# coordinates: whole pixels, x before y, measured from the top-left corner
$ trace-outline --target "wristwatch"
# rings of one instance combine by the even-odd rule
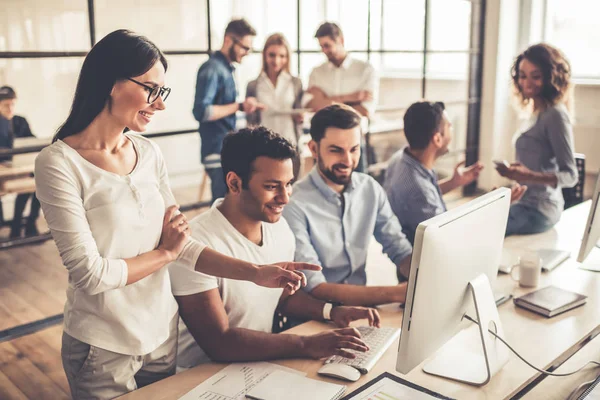
[[[340,302],[326,302],[323,307],[323,319],[326,320],[331,320],[331,312],[334,307],[342,306],[343,304]]]
[[[241,112],[245,111],[244,110],[244,103],[242,102],[243,103],[238,103],[238,110]]]

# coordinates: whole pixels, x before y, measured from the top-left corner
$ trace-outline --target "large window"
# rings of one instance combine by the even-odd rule
[[[43,137],[50,137],[67,115],[81,62],[91,45],[115,29],[126,28],[146,35],[166,53],[170,65],[166,82],[173,90],[165,111],[151,126],[152,132],[194,131],[198,126],[191,113],[197,68],[207,59],[209,53],[220,48],[225,27],[229,20],[236,17],[245,17],[255,28],[254,53],[248,56],[236,70],[240,95],[244,94],[247,82],[260,73],[262,45],[269,34],[279,31],[286,36],[293,50],[292,73],[300,76],[306,85],[311,69],[326,61],[314,36],[316,30],[323,21],[337,21],[343,30],[346,47],[354,57],[371,61],[381,77],[379,108],[372,123],[387,119],[400,121],[404,108],[422,98],[449,103],[450,116],[455,125],[455,139],[451,148],[457,152],[464,151],[466,140],[468,104],[478,103],[479,98],[468,98],[470,63],[479,50],[471,48],[472,9],[480,0],[136,0],[67,0],[60,2],[42,2],[35,0],[4,0],[0,17],[0,84],[14,85],[20,99],[17,111],[27,116],[35,133]],[[571,24],[567,10],[563,12],[561,1],[548,0],[565,21],[556,18],[554,34],[561,37]],[[586,54],[583,43],[572,55],[573,61],[585,57],[598,61],[599,54]],[[597,63],[590,62],[579,71],[590,74]],[[600,38],[590,28],[590,37]]]
[[[546,0],[546,14],[544,34],[544,40],[562,50],[568,58],[572,66],[574,78],[600,80],[600,32],[597,19],[600,12],[600,2],[596,0],[579,0],[575,1],[555,0]]]
[[[84,51],[89,49],[90,43],[87,2],[80,0],[67,0],[59,2],[31,0],[2,0],[0,16],[0,52],[45,51]]]

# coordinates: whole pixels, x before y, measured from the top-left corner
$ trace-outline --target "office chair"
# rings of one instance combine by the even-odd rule
[[[564,208],[565,210],[575,205],[580,204],[583,200],[584,193],[585,173],[585,154],[575,153],[574,155],[578,172],[578,182],[574,187],[570,188],[563,188],[562,190],[564,201]]]

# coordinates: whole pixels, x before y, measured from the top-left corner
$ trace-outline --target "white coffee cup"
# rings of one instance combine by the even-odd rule
[[[511,278],[519,283],[523,287],[537,287],[539,284],[541,276],[541,267],[542,261],[537,252],[526,252],[521,255],[518,260],[518,263],[513,266],[510,274]],[[519,271],[518,278],[513,274],[517,270]]]

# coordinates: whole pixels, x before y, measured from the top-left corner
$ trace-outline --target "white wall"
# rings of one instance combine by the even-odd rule
[[[515,56],[529,45],[540,40],[540,36],[534,26],[536,20],[541,19],[539,0],[493,0],[487,2],[487,13],[486,17],[481,128],[481,140],[480,155],[487,167],[482,173],[479,182],[481,188],[488,189],[498,185],[508,183],[495,172],[491,160],[498,159],[514,160],[514,149],[511,142],[518,124],[517,114],[511,104],[510,69]],[[600,139],[600,82],[579,82],[575,81],[575,118],[574,123],[575,151],[586,155],[586,174],[597,173],[600,168]],[[597,48],[589,51],[600,51],[600,43],[596,43]],[[522,16],[521,12],[530,12],[534,14]]]
[[[486,165],[480,176],[479,186],[485,190],[506,182],[494,171],[492,160],[497,159],[512,159],[512,153],[511,139],[516,127],[516,114],[511,106],[510,91],[510,70],[514,56],[517,52],[518,40],[518,25],[520,10],[520,2],[516,0],[493,0],[487,2],[485,25],[482,100],[481,109],[480,138],[480,160]]]
[[[575,150],[586,155],[586,171],[588,174],[597,173],[600,169],[600,82],[596,84],[581,84],[575,86],[575,123],[574,127],[575,143]]]

